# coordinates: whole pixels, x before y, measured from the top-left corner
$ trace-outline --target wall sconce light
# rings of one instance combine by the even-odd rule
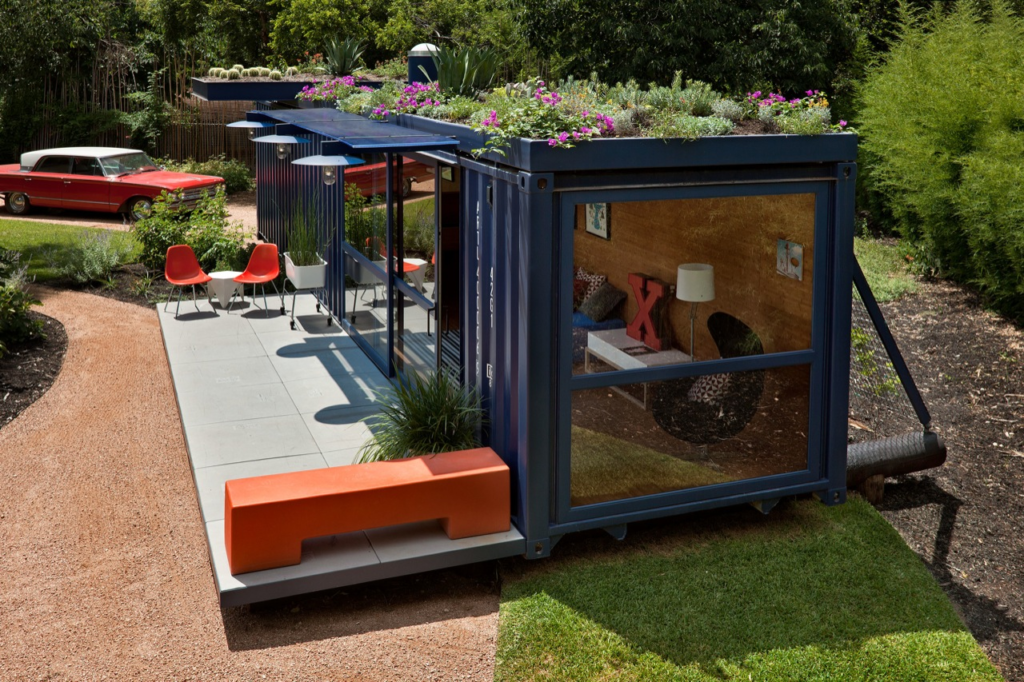
[[[715,297],[714,280],[714,270],[712,265],[691,263],[679,265],[677,272],[676,299],[691,303],[690,320],[690,343],[689,350],[692,362],[696,359],[694,345],[694,330],[697,306],[701,302],[713,301]]]
[[[331,186],[337,183],[339,175],[343,176],[344,168],[363,164],[364,160],[356,157],[341,155],[316,155],[295,159],[292,163],[296,165],[317,166],[321,168],[321,179],[325,186]]]
[[[258,143],[275,145],[275,151],[278,159],[283,160],[287,158],[290,154],[290,145],[311,143],[309,139],[305,138],[288,135],[276,135],[265,135],[254,139],[253,141]]]
[[[258,130],[274,127],[275,123],[254,121],[242,120],[226,124],[226,127],[233,128],[246,128],[247,130],[249,139],[253,140]]]

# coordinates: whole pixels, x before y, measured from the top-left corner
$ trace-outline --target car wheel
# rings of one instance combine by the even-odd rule
[[[129,201],[127,207],[127,212],[130,218],[134,221],[142,220],[150,215],[152,207],[152,199],[145,197],[136,197]]]
[[[23,215],[29,212],[30,208],[30,204],[28,196],[24,193],[20,192],[14,192],[6,195],[5,199],[6,207],[9,213],[16,215]]]
[[[412,190],[413,178],[405,178],[403,186],[403,197],[408,197]]]

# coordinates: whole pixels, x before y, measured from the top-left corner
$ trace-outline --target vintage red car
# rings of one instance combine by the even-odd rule
[[[136,220],[148,215],[154,198],[164,191],[180,192],[178,200],[184,208],[192,207],[205,193],[213,191],[225,181],[219,177],[166,171],[157,166],[143,151],[129,149],[100,147],[72,147],[41,150],[22,154],[20,164],[0,165],[0,191],[10,214],[25,214],[32,207],[49,207],[108,212],[124,212]]]

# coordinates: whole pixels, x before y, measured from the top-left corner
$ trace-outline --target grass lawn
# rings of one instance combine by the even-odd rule
[[[547,560],[507,564],[501,600],[496,680],[950,680],[1002,680],[960,620],[937,583],[896,532],[868,503],[853,497],[847,504],[831,508],[809,500],[785,503],[765,518],[746,508],[647,524],[619,545],[602,534],[569,535]]]
[[[854,252],[876,299],[880,302],[895,301],[905,294],[916,292],[917,284],[910,272],[902,251],[897,246],[870,239],[854,238]]]
[[[28,265],[28,277],[38,282],[44,282],[54,279],[58,276],[55,268],[51,267],[51,261],[59,262],[70,252],[78,248],[84,235],[108,236],[112,239],[134,242],[134,237],[129,233],[96,228],[0,219],[0,249],[16,250],[22,254],[22,263]]]

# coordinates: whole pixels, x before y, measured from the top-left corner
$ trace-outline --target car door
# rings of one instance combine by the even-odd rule
[[[62,199],[64,208],[97,211],[115,211],[118,206],[110,206],[110,183],[104,175],[98,159],[94,157],[73,157],[71,173],[64,181]]]
[[[67,156],[49,156],[41,159],[28,177],[27,187],[31,203],[35,206],[46,207],[63,207],[62,197],[64,182],[69,176],[70,172],[71,159]]]

